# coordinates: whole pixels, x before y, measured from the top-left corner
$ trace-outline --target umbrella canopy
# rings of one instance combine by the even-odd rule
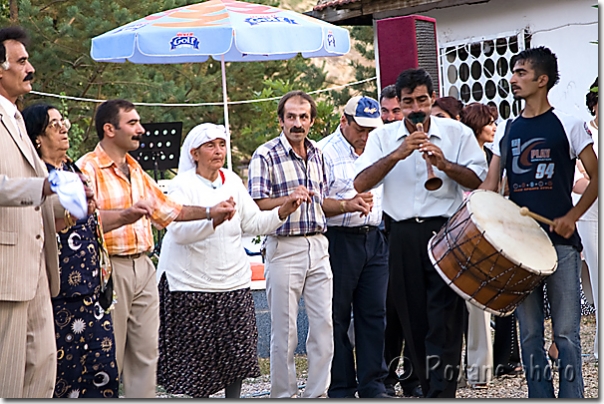
[[[204,62],[210,57],[221,61],[225,126],[228,134],[227,151],[227,167],[232,169],[226,85],[225,62],[246,62],[290,59],[299,54],[306,58],[344,55],[350,51],[349,32],[345,29],[302,14],[269,6],[232,0],[211,0],[206,2],[185,6],[151,15],[115,29],[92,39],[91,56],[95,61],[121,63],[127,61],[144,64],[172,64],[198,62]]]
[[[94,60],[106,62],[159,63],[167,64],[197,62],[204,62],[211,56],[218,61],[223,55],[226,62],[277,60],[289,59],[300,53],[306,58],[344,55],[351,49],[348,30],[311,17],[291,11],[263,5],[232,0],[211,0],[206,2],[185,6],[151,15],[115,29],[92,39],[91,55]]]

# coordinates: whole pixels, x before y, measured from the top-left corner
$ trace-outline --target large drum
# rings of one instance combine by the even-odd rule
[[[435,236],[431,238],[428,244],[428,254],[436,270],[450,287],[465,299],[477,306],[496,315],[503,316],[511,314],[515,309],[530,293],[540,283],[557,268],[557,254],[547,234],[534,219],[520,214],[520,207],[496,193],[484,190],[476,190],[470,194],[465,201]]]

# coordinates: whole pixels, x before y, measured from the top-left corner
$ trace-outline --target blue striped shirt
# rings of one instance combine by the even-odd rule
[[[322,208],[322,203],[325,196],[327,180],[326,179],[322,153],[313,141],[306,139],[305,144],[307,155],[306,161],[295,153],[282,131],[280,136],[262,145],[255,151],[249,164],[248,183],[248,191],[253,199],[277,198],[289,195],[299,186],[303,185],[310,191],[316,192],[311,203],[302,203],[300,207],[290,215],[284,224],[271,235],[286,236],[298,235],[326,231],[326,220]]]
[[[327,197],[338,200],[353,198],[357,193],[354,187],[353,183],[355,176],[355,162],[359,157],[355,152],[351,144],[346,140],[338,126],[337,130],[332,134],[320,140],[317,144],[323,153],[327,175]],[[382,209],[381,205],[382,193],[382,185],[371,190],[373,197],[373,207],[369,216],[361,216],[359,212],[354,212],[346,213],[331,217],[327,219],[327,226],[336,226],[355,227],[367,225],[376,226],[380,224],[382,217]]]

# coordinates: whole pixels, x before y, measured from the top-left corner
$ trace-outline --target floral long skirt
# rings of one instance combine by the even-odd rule
[[[253,299],[249,288],[226,292],[170,292],[165,274],[159,283],[160,304],[159,359],[157,375],[158,384],[163,386],[169,394],[185,394],[192,397],[206,397],[219,391],[239,379],[260,376],[257,353],[257,343],[258,337]]]

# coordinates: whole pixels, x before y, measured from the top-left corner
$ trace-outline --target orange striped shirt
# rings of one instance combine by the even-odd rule
[[[77,166],[89,177],[90,185],[94,192],[99,210],[120,210],[129,208],[138,201],[145,199],[152,200],[155,205],[151,218],[144,217],[132,224],[115,229],[104,234],[109,255],[128,255],[151,251],[153,247],[153,237],[151,223],[158,229],[163,229],[175,219],[180,213],[182,206],[172,200],[161,191],[156,183],[142,168],[137,161],[126,153],[126,161],[130,170],[130,182],[111,158],[107,154],[99,142],[93,152],[89,152],[77,161]]]

